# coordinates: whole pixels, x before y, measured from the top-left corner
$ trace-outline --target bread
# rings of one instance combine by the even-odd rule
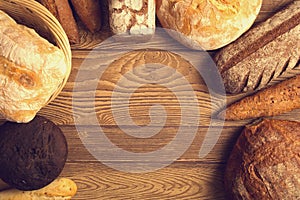
[[[90,32],[94,33],[100,30],[101,28],[101,20],[102,16],[101,15],[100,0],[71,0],[71,4],[72,4],[75,11],[78,15],[81,20]]]
[[[146,41],[150,39],[153,35],[155,31],[155,0],[145,0],[127,1],[109,0],[109,20],[110,28],[116,40],[128,40],[132,39],[134,41]]]
[[[299,65],[300,53],[300,1],[294,1],[277,13],[265,21],[254,27],[236,41],[230,44],[219,51],[214,58],[215,62],[223,78],[226,91],[233,94],[250,91],[263,88],[271,81],[282,75],[287,74],[296,68],[298,62]]]
[[[300,144],[300,122],[269,119],[265,119],[252,125],[246,126],[239,137],[231,153],[226,165],[224,184],[231,200],[248,200],[261,199],[266,200],[270,199],[287,200],[295,200],[300,198],[300,156],[299,152]]]
[[[36,114],[48,101],[52,95],[65,78],[67,71],[66,61],[62,50],[48,42],[48,41],[39,36],[34,30],[18,24],[10,17],[2,11],[0,11],[0,93],[0,114],[8,120],[20,122],[28,122],[33,119]]]
[[[77,191],[77,187],[75,182],[70,179],[66,178],[59,178],[55,180],[50,184],[45,187],[38,190],[28,191],[21,191],[16,189],[12,189],[6,190],[0,192],[0,200],[68,200],[72,198],[76,193]]]
[[[58,20],[66,33],[71,44],[74,44],[79,43],[80,40],[78,27],[68,0],[36,0],[39,2],[47,8]]]
[[[177,1],[169,0],[157,0],[157,17],[164,28],[170,29],[177,32],[168,32],[176,39],[183,44],[193,49],[216,50],[230,43],[235,40],[251,27],[259,12],[262,4],[262,0],[255,0],[251,1],[243,0],[223,1],[211,0],[198,1],[176,0]]]
[[[67,160],[68,150],[66,138],[60,128],[51,121],[41,116],[36,116],[33,120],[28,123],[24,123],[6,122],[0,126],[0,176],[3,181],[15,188],[22,190],[34,190],[39,189],[47,185],[57,178],[63,170],[66,160]]]
[[[261,90],[251,95],[245,97],[230,105],[218,114],[218,118],[229,120],[236,120],[251,119],[260,117],[273,116],[288,112],[300,108],[300,75],[296,76],[281,82],[277,84]]]

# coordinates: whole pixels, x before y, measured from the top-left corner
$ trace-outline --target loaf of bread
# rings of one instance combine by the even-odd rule
[[[238,120],[258,118],[259,117],[274,116],[294,110],[300,108],[300,74],[291,78],[278,83],[267,88],[261,90],[251,95],[247,96],[236,102],[230,105],[218,114],[218,118],[229,120]]]
[[[293,2],[265,21],[252,28],[245,34],[237,40],[220,50],[216,55],[214,59],[224,81],[225,88],[228,93],[239,93],[263,88],[271,81],[281,76],[287,75],[296,68],[297,63],[299,63],[300,55],[300,1],[293,1]]]
[[[52,95],[65,78],[67,71],[66,61],[63,53],[60,49],[38,35],[34,30],[22,25],[16,23],[12,18],[2,11],[0,11],[0,93],[0,114],[8,120],[20,122],[27,122],[34,118],[36,114],[48,101]]]
[[[101,28],[101,17],[102,19],[101,13],[100,0],[71,0],[72,5],[75,11],[78,15],[80,19],[84,24],[87,28],[87,29],[93,33],[94,33],[100,30]]]
[[[290,121],[266,119],[250,125],[246,126],[239,137],[231,153],[226,166],[224,183],[229,195],[229,199],[236,200],[284,200],[295,200],[300,198],[300,156],[299,152],[300,144],[300,122]]]
[[[127,1],[113,0],[109,0],[109,20],[110,28],[113,34],[115,34],[115,39],[120,40],[127,40],[131,39],[134,41],[146,41],[150,39],[153,35],[155,31],[155,0],[145,0]]]
[[[68,0],[36,0],[39,2],[47,8],[58,20],[66,33],[71,44],[74,44],[79,43],[80,40],[78,27],[74,17],[73,14],[71,7]]]
[[[170,31],[169,33],[176,39],[183,44],[194,49],[199,49],[212,50],[220,48],[230,43],[239,37],[252,26],[260,10],[262,4],[262,0],[254,0],[250,1],[246,0],[227,0],[223,1],[213,0],[196,1],[176,0],[157,0],[157,17],[164,28],[174,30],[175,32]]]
[[[66,162],[68,154],[68,148],[67,141],[61,129],[51,121],[41,116],[37,116],[28,123],[24,123],[6,122],[0,126],[0,178],[12,187],[21,190],[36,190],[44,187],[53,181],[61,174]]]
[[[43,188],[38,190],[28,191],[22,191],[14,189],[10,189],[6,190],[0,192],[0,200],[69,200],[76,194],[77,190],[77,186],[75,182],[67,178],[59,178],[55,180],[50,184]]]

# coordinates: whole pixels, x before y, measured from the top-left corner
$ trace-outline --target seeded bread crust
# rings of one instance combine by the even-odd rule
[[[236,102],[230,105],[225,109],[218,114],[219,118],[227,120],[238,120],[258,118],[261,117],[274,116],[294,110],[300,108],[300,75],[298,75],[286,80],[259,91],[249,96],[247,96]]]
[[[267,85],[272,80],[280,76],[290,70],[296,69],[299,63],[300,55],[300,1],[295,0],[283,9],[270,18],[251,29],[236,41],[230,44],[219,51],[214,58],[217,66],[223,78],[226,91],[234,94],[259,89]]]

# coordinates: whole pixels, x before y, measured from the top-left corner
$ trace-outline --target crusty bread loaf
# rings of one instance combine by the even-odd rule
[[[150,39],[153,35],[155,31],[155,0],[145,0],[127,1],[109,0],[109,20],[110,28],[112,32],[116,36],[114,38],[118,40],[124,40],[131,39],[134,41],[146,41]]]
[[[2,11],[0,11],[0,93],[0,114],[4,116],[8,120],[20,122],[29,122],[35,115],[47,102],[65,78],[67,71],[66,61],[63,53],[60,49],[38,35],[34,30],[18,24],[10,17]]]
[[[176,32],[169,32],[172,36],[183,44],[194,49],[199,49],[212,50],[220,48],[230,43],[235,40],[251,27],[258,14],[262,4],[262,0],[254,0],[250,1],[246,0],[228,0],[224,1],[214,0],[206,0],[202,1],[198,0],[193,1],[179,0],[157,0],[157,17],[164,28],[175,30]],[[177,31],[180,34],[176,34]]]
[[[224,81],[225,88],[228,93],[238,93],[263,88],[272,80],[294,69],[299,61],[300,57],[300,1],[293,1],[293,2],[270,18],[249,30],[249,31],[237,40],[220,50],[216,55],[214,59]]]
[[[227,162],[225,173],[225,178],[224,182],[230,198],[228,199],[237,200],[295,200],[300,198],[300,156],[299,152],[300,144],[300,122],[290,121],[265,119],[248,126],[243,130],[234,147]]]
[[[0,200],[68,200],[72,198],[76,193],[77,191],[77,187],[75,182],[67,178],[59,178],[55,180],[50,184],[43,188],[38,190],[28,191],[22,191],[14,189],[10,189],[6,190],[0,192]]]
[[[73,13],[68,0],[36,0],[38,1],[48,9],[58,20],[62,26],[67,35],[69,40],[71,44],[79,43],[79,39],[80,40],[78,27],[73,15]]]
[[[218,118],[229,120],[239,120],[270,116],[274,116],[300,108],[300,75],[296,76],[269,87],[261,90],[251,95],[247,96],[236,102],[230,105],[218,114]]]
[[[75,11],[78,15],[81,20],[87,28],[87,29],[93,33],[94,33],[100,30],[101,28],[101,17],[102,19],[100,4],[100,0],[71,0],[71,2],[73,6]]]

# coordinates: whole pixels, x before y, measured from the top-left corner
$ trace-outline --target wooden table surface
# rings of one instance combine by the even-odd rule
[[[56,99],[38,113],[50,119],[60,126],[67,138],[69,147],[69,154],[67,162],[61,176],[68,177],[77,183],[78,191],[74,199],[78,200],[127,199],[211,199],[226,199],[223,184],[223,176],[227,158],[240,132],[245,124],[251,123],[251,120],[224,123],[211,119],[212,113],[225,105],[218,101],[219,97],[211,97],[207,87],[200,76],[184,60],[168,51],[143,50],[127,54],[121,58],[115,59],[118,52],[127,48],[113,44],[105,46],[106,52],[104,57],[100,51],[91,51],[98,45],[110,36],[105,26],[99,33],[93,35],[81,29],[81,43],[77,45],[72,45],[73,67],[70,77],[64,89]],[[200,122],[196,127],[181,123],[181,114],[182,105],[188,107],[189,101],[183,99],[180,103],[170,88],[156,84],[145,84],[135,90],[129,100],[129,105],[125,104],[112,105],[112,95],[117,85],[117,97],[131,93],[129,87],[122,88],[118,80],[134,67],[147,63],[157,62],[159,60],[162,64],[172,66],[182,73],[192,88],[199,104]],[[124,113],[128,110],[132,121],[138,125],[146,127],[150,122],[149,107],[154,104],[161,104],[165,109],[167,115],[165,124],[160,132],[152,137],[138,138],[129,135],[136,125],[126,124],[127,117]],[[84,126],[91,126],[89,117],[90,113],[94,113],[98,122],[95,126],[101,126],[103,131],[109,140],[121,153],[115,159],[116,152],[111,153],[112,157],[103,155],[109,147],[97,143],[97,139],[86,142],[85,146],[79,136],[78,130],[84,130]],[[185,147],[172,148],[171,153],[156,155],[155,159],[147,157],[138,161],[135,159],[129,160],[123,152],[131,152],[131,155],[142,155],[158,151],[173,141],[180,126],[185,131],[182,143],[189,145]],[[77,77],[86,61],[96,61],[108,67],[101,78],[90,73],[90,79],[83,79]],[[264,20],[285,4],[289,0],[264,0],[262,8],[256,22]],[[173,51],[189,51],[168,37],[162,37],[149,43],[147,47],[161,49],[161,45],[170,43]],[[199,152],[206,137],[211,137],[211,140],[205,140],[206,145],[213,145],[216,137],[216,144],[210,152],[203,158],[199,158]],[[154,171],[145,172],[147,166],[163,166],[168,156],[180,155],[178,159],[168,165]],[[297,110],[277,117],[296,120],[300,114]],[[226,96],[227,104],[243,96],[244,95]],[[169,87],[177,88],[181,86],[175,79],[171,79]],[[99,80],[95,92],[90,86],[94,80]],[[86,149],[96,150],[100,157],[96,158]],[[82,138],[89,137],[90,132],[80,133]],[[196,130],[194,139],[189,142],[189,137],[192,133]],[[120,122],[113,118],[115,114],[122,118]],[[154,113],[150,114],[154,117],[163,118]],[[125,81],[129,84],[131,77],[127,77]],[[129,171],[140,170],[136,173]],[[193,52],[193,56],[197,56],[197,53]],[[192,116],[195,111],[189,112]],[[71,99],[76,95],[75,101]],[[220,130],[220,138],[217,137]],[[145,48],[141,44],[141,49]]]

